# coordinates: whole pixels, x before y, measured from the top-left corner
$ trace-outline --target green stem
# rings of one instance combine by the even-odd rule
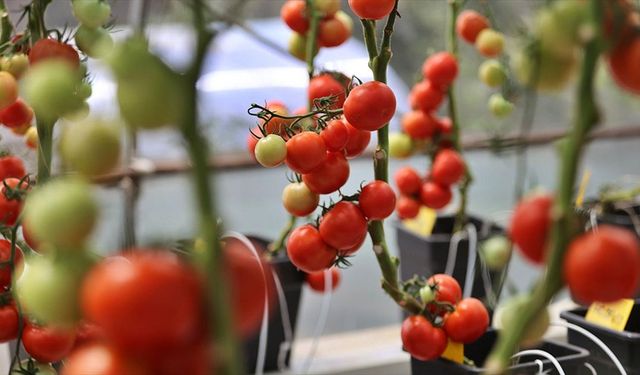
[[[382,287],[400,307],[413,314],[419,314],[423,308],[422,304],[409,294],[403,291],[398,281],[398,268],[399,262],[397,258],[391,256],[386,242],[383,221],[372,221],[369,225],[369,232],[373,245],[373,249],[382,273]],[[365,42],[369,55],[369,66],[373,73],[374,80],[385,83],[387,67],[392,55],[390,42],[397,13],[397,0],[395,6],[387,20],[381,45],[379,50],[376,43],[375,22],[370,20],[361,20],[364,31]],[[378,130],[378,144],[374,153],[374,174],[376,180],[388,181],[388,123],[382,128]]]
[[[13,31],[13,27],[9,17],[9,13],[6,7],[4,0],[0,0],[0,17],[1,21],[0,38],[0,45],[4,44],[10,40],[12,31]]]
[[[289,219],[284,227],[281,232],[277,240],[272,243],[269,247],[269,253],[272,255],[276,255],[285,248],[285,244],[286,240],[293,229],[297,220],[297,217],[293,215],[289,215]]]
[[[185,78],[187,94],[185,99],[188,107],[184,115],[181,127],[183,137],[186,142],[193,168],[193,179],[197,204],[200,237],[203,241],[205,251],[194,255],[194,261],[203,273],[206,281],[206,293],[208,324],[209,332],[213,345],[216,349],[216,369],[211,369],[212,373],[227,375],[236,375],[244,373],[239,353],[237,340],[234,334],[229,299],[229,293],[223,275],[220,229],[215,214],[214,192],[209,178],[208,157],[209,152],[206,140],[198,128],[197,83],[208,46],[214,35],[206,29],[202,11],[203,7],[202,0],[193,0],[193,9],[194,23],[197,33],[197,47],[195,59]]]
[[[551,242],[547,261],[548,265],[541,281],[534,288],[530,302],[523,308],[510,325],[505,328],[487,362],[486,367],[489,373],[503,373],[529,324],[539,312],[543,310],[552,298],[563,287],[562,272],[563,258],[569,242],[576,233],[576,221],[573,205],[573,197],[579,162],[588,133],[598,123],[598,113],[594,99],[594,87],[593,83],[601,50],[601,40],[595,36],[586,46],[579,84],[577,91],[577,100],[574,117],[574,125],[569,137],[568,143],[562,154],[561,168],[559,170],[559,184],[554,206],[554,220],[550,238]],[[601,10],[600,5],[600,0],[591,0],[592,14],[592,26],[595,30],[599,30]]]
[[[52,149],[53,139],[53,128],[55,121],[47,121],[41,115],[40,117],[36,116],[37,118],[36,122],[39,141],[38,146],[37,175],[37,180],[38,184],[43,184],[50,178],[51,174]]]
[[[306,5],[307,13],[309,17],[309,30],[306,36],[306,58],[307,68],[309,79],[312,79],[315,71],[314,64],[314,59],[315,53],[317,46],[317,42],[318,32],[320,20],[320,15],[316,8],[314,4],[315,0],[306,0]],[[310,107],[312,103],[310,103]]]

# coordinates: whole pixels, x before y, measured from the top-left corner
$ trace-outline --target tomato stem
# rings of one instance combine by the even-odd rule
[[[9,41],[10,41],[12,30],[13,32],[13,26],[11,22],[9,17],[9,13],[6,7],[4,0],[0,0],[0,21],[1,25],[0,34],[0,45],[3,45]]]
[[[600,0],[591,0],[591,27],[599,32],[587,44],[585,49],[578,88],[573,127],[569,135],[568,143],[562,154],[558,188],[553,210],[553,224],[550,237],[551,243],[547,257],[547,267],[541,279],[534,288],[531,300],[520,312],[509,326],[504,327],[504,334],[500,335],[497,343],[486,364],[489,373],[503,373],[507,366],[529,324],[563,286],[562,269],[564,255],[569,243],[577,232],[576,217],[573,207],[573,196],[579,163],[588,134],[599,121],[599,117],[594,98],[594,77],[597,70],[598,60],[602,50],[601,31],[600,27],[602,10]]]
[[[306,36],[306,61],[309,80],[312,79],[315,71],[314,64],[315,51],[317,47],[318,33],[320,19],[320,15],[314,4],[315,0],[306,0],[306,7],[309,20],[309,29]],[[311,109],[312,103],[310,103],[308,107],[309,111]]]
[[[297,221],[297,217],[293,215],[289,215],[289,218],[285,226],[282,230],[277,240],[270,244],[269,248],[269,252],[272,257],[277,254],[281,251],[285,249],[285,243],[289,235],[293,229]]]
[[[39,140],[38,144],[37,183],[41,185],[49,179],[51,175],[52,147],[53,141],[53,127],[56,120],[45,120],[42,116],[38,117],[36,113],[36,123],[38,136]]]

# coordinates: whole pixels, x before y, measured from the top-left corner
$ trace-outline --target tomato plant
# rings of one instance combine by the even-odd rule
[[[309,215],[316,209],[319,203],[319,195],[310,190],[305,183],[301,182],[291,183],[284,188],[282,198],[283,204],[285,208],[290,214],[301,217]]]
[[[27,324],[24,328],[22,334],[22,341],[24,348],[33,358],[39,362],[48,363],[60,361],[70,352],[73,346],[75,338],[75,331],[68,329],[62,329],[51,327],[42,327],[31,324]]]
[[[511,220],[509,230],[509,234],[511,239],[525,257],[536,264],[541,264],[544,260],[548,234],[551,220],[551,211],[553,200],[551,196],[544,194],[537,194],[524,198],[515,208]]]
[[[395,113],[396,107],[396,99],[394,93],[386,84],[375,81],[371,81],[363,84],[352,89],[344,103],[344,115],[346,119],[351,125],[360,130],[374,131],[379,129],[389,122]]]
[[[444,352],[447,346],[448,341],[445,332],[440,328],[435,327],[423,316],[417,315],[408,317],[403,321],[401,331],[401,336],[404,349],[408,351],[413,357],[423,361],[427,361],[439,358]]]
[[[345,156],[341,153],[335,152],[331,152],[327,154],[326,160],[310,173],[302,175],[303,181],[309,188],[312,192],[319,194],[329,194],[337,190],[347,182],[349,175],[350,168]]]
[[[306,281],[310,288],[315,291],[320,292],[325,292],[327,286],[325,283],[325,273],[328,272],[330,273],[331,281],[331,291],[335,290],[340,284],[341,279],[341,275],[340,270],[336,267],[331,267],[330,269],[322,271],[313,272],[306,275]]]
[[[322,137],[316,132],[306,131],[295,135],[286,142],[286,165],[295,172],[302,174],[311,172],[325,161],[327,157],[327,150],[326,145]]]
[[[356,204],[345,201],[341,201],[334,205],[328,212],[324,214],[320,222],[319,231],[322,240],[330,246],[338,250],[342,250],[351,248],[361,243],[366,236],[367,232],[367,221],[362,211]]]
[[[321,271],[330,267],[337,257],[337,251],[324,242],[317,228],[307,224],[294,229],[290,235],[287,242],[287,251],[290,261],[298,268],[308,273]]]
[[[392,214],[396,205],[396,200],[395,193],[386,181],[376,180],[365,185],[362,189],[359,196],[359,204],[362,211],[369,220],[383,220]]]
[[[444,317],[444,329],[449,338],[453,341],[467,344],[475,341],[481,337],[487,329],[490,320],[488,311],[480,300],[473,298],[466,298],[455,304],[455,310]]]

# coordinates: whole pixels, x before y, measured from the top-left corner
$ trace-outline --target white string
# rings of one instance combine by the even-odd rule
[[[597,372],[593,366],[589,363],[584,363],[584,366],[590,370],[592,375],[597,375]]]
[[[320,315],[314,331],[314,334],[310,350],[304,363],[302,371],[302,374],[307,374],[310,369],[311,365],[319,344],[319,340],[327,321],[330,305],[333,285],[332,284],[332,272],[329,268],[324,271],[324,277],[325,291],[322,300]]]
[[[597,234],[598,230],[597,213],[595,209],[591,209],[589,212],[590,221],[591,229],[592,229],[594,233],[595,231]]]
[[[458,249],[459,243],[463,238],[463,234],[461,231],[453,234],[451,238],[447,259],[445,270],[445,274],[452,276],[455,268],[455,264],[457,256]]]
[[[527,355],[535,355],[543,357],[549,360],[557,370],[559,375],[566,375],[562,368],[560,364],[555,357],[549,353],[545,351],[537,349],[527,350],[521,351],[513,355],[511,358],[516,358]]]
[[[537,358],[534,362],[538,365],[538,372],[539,374],[543,374],[544,368],[544,364],[542,360],[538,359]]]
[[[588,338],[601,348],[610,358],[616,367],[622,375],[627,375],[627,373],[617,357],[609,347],[601,340],[596,336],[587,330],[577,325],[568,322],[560,321],[556,321],[551,323],[551,325],[562,326],[566,327],[575,331],[582,334]]]
[[[292,345],[293,339],[293,330],[292,330],[290,318],[288,310],[288,304],[281,283],[277,274],[273,269],[272,272],[279,303],[280,312],[284,335],[284,341],[280,345],[278,355],[277,364],[279,371],[283,371],[287,368],[286,359]]]
[[[258,351],[256,362],[256,368],[255,375],[261,375],[264,373],[264,369],[266,357],[266,353],[268,333],[269,309],[268,292],[264,300],[264,306],[262,322],[260,331]],[[260,272],[262,273],[265,289],[267,286],[267,281],[260,255],[251,241],[241,233],[232,231],[227,231],[223,237],[223,239],[229,237],[234,238],[240,241],[252,252],[260,266]]]
[[[470,223],[464,227],[464,231],[467,233],[468,241],[468,249],[467,268],[466,272],[463,296],[465,298],[469,298],[472,294],[475,278],[476,266],[475,268],[477,253],[477,231],[475,225]]]

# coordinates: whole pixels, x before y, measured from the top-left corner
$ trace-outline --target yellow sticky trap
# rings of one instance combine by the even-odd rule
[[[422,236],[429,236],[432,232],[436,219],[436,211],[427,207],[422,206],[417,216],[413,219],[409,219],[402,221],[406,228],[415,233]]]
[[[464,361],[464,345],[460,343],[454,342],[449,340],[446,348],[444,352],[441,357],[452,361],[458,363],[462,364]]]
[[[578,190],[578,194],[576,198],[575,203],[578,208],[582,207],[586,190],[588,184],[591,176],[591,172],[589,169],[585,169],[582,176],[580,185]]]
[[[613,303],[602,303],[596,302],[591,305],[588,310],[585,319],[589,322],[608,328],[618,331],[623,331],[626,325],[633,307],[634,305],[634,300],[630,299],[623,299]]]

